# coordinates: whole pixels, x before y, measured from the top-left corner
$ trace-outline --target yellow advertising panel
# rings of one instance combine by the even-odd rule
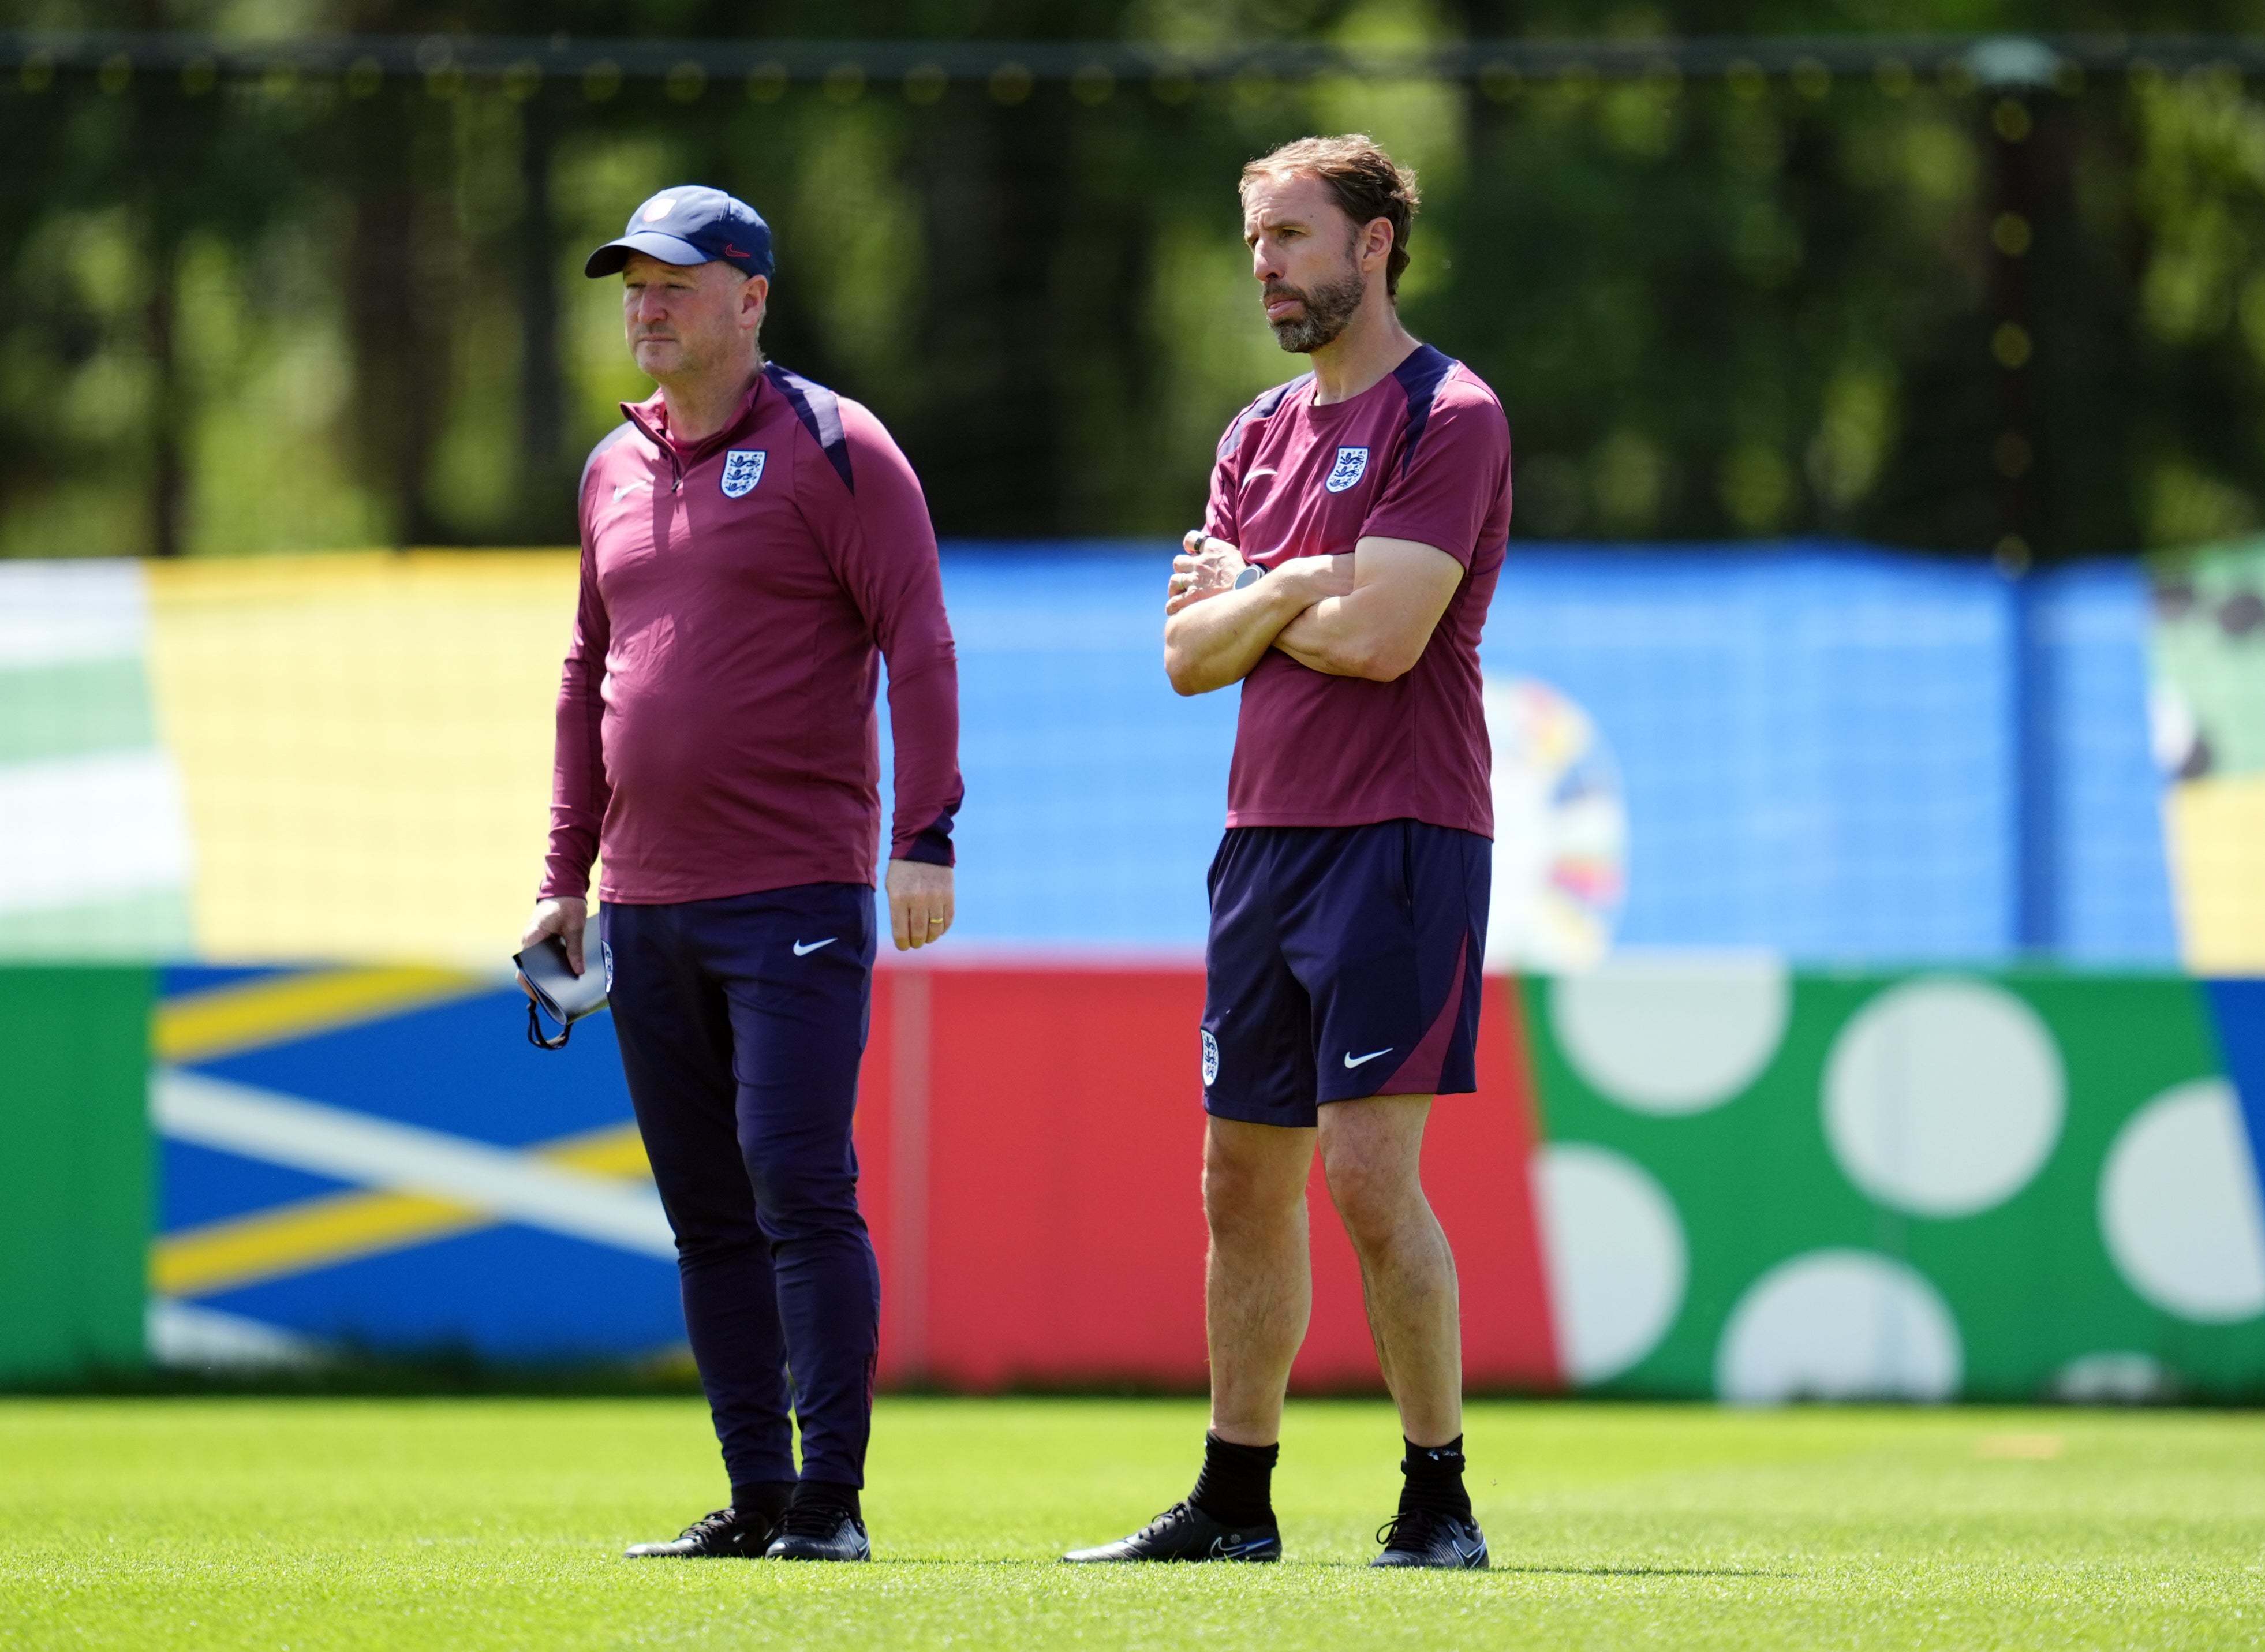
[[[536,884],[547,826],[553,708],[575,600],[577,562],[572,551],[370,554],[150,565],[149,664],[161,739],[178,765],[195,852],[191,904],[196,956],[209,961],[411,960],[499,966],[513,949]]]

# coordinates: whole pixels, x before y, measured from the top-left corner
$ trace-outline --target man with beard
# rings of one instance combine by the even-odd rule
[[[1268,321],[1285,350],[1310,355],[1313,371],[1261,397],[1232,422],[1218,448],[1205,528],[1176,559],[1166,604],[1165,665],[1175,689],[1190,695],[1243,683],[1225,836],[1213,865],[1202,1054],[1207,1128],[1203,1192],[1211,1241],[1205,1286],[1213,1407],[1202,1472],[1191,1496],[1129,1539],[1067,1555],[1072,1561],[1278,1560],[1282,1552],[1270,1492],[1286,1386],[1312,1301],[1304,1191],[1317,1145],[1331,1197],[1358,1255],[1373,1335],[1404,1435],[1403,1492],[1373,1565],[1483,1568],[1489,1552],[1464,1488],[1458,1295],[1453,1255],[1419,1183],[1420,1141],[1433,1096],[1473,1090],[1493,819],[1477,642],[1504,555],[1511,509],[1510,438],[1501,404],[1470,370],[1408,333],[1394,307],[1417,197],[1415,180],[1365,135],[1301,140],[1250,164],[1242,179],[1246,236]]]

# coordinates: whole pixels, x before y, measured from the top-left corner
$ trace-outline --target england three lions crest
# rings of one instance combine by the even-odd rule
[[[727,451],[721,477],[721,491],[726,498],[738,499],[750,492],[761,481],[765,467],[767,450],[735,450]]]
[[[1359,482],[1365,473],[1370,450],[1365,447],[1341,447],[1337,450],[1335,464],[1325,483],[1326,490],[1333,494],[1345,491]]]

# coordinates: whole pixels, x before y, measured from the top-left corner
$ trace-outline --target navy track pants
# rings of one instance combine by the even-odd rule
[[[800,1428],[803,1479],[862,1487],[878,1342],[878,1280],[875,1255],[856,1200],[857,1164],[851,1137],[860,1060],[869,1026],[877,926],[873,890],[862,884],[821,884],[675,905],[604,905],[600,929],[612,957],[611,1010],[638,1124],[677,1246],[686,1326],[732,1484],[797,1479],[789,1410]]]

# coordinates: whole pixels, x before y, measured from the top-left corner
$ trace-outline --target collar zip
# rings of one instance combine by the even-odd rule
[[[645,416],[642,409],[634,404],[624,403],[622,407],[625,415],[667,458],[673,473],[672,495],[681,493],[685,476],[683,463],[674,442]]]
[[[623,403],[623,411],[668,458],[673,474],[672,494],[681,494],[685,478],[684,462],[674,443],[648,419],[637,404]],[[728,439],[747,418],[748,411],[760,397],[768,370],[767,365],[758,375],[738,418],[712,440]]]

